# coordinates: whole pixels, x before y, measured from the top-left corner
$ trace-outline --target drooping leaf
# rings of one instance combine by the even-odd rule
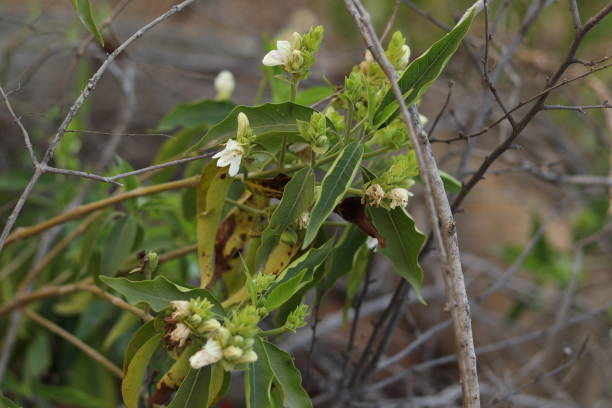
[[[203,171],[197,190],[196,204],[197,212],[197,241],[198,247],[197,251],[200,270],[200,286],[206,288],[213,278],[215,271],[215,244],[225,202],[232,180],[227,173],[227,168],[221,168],[216,165],[217,161],[213,160],[206,165]]]
[[[204,126],[212,126],[222,120],[231,112],[236,105],[228,101],[220,101],[208,99],[205,99],[196,101],[178,104],[162,118],[158,126],[159,130],[170,130],[179,127],[187,129]]]
[[[88,30],[97,40],[104,47],[104,40],[97,27],[94,19],[92,10],[91,5],[89,0],[72,0],[73,6],[77,13],[79,18],[83,24]]]
[[[357,141],[346,146],[342,153],[335,160],[322,182],[321,187],[321,194],[312,211],[310,219],[304,239],[303,248],[306,248],[314,239],[320,228],[336,206],[342,199],[354,178],[359,167],[363,153],[363,147]]]
[[[191,368],[189,372],[176,393],[176,395],[168,406],[168,408],[208,408],[209,394],[209,389],[211,381],[211,366],[207,366],[197,370]]]
[[[295,366],[291,355],[268,342],[263,342],[264,348],[276,381],[282,389],[283,407],[290,408],[308,408],[312,407],[312,403],[308,395],[302,386],[301,381],[301,375],[299,371]]]
[[[150,338],[154,337],[157,333],[155,326],[155,321],[151,320],[142,325],[134,334],[130,340],[124,356],[123,367],[123,372],[126,372],[130,362],[136,353]]]
[[[102,260],[101,271],[103,275],[114,275],[127,259],[131,252],[137,233],[138,226],[133,217],[129,215],[125,215],[118,221],[114,224],[107,239],[102,256]]]
[[[273,406],[271,394],[271,388],[274,377],[274,374],[271,369],[269,360],[261,339],[255,337],[255,341],[253,349],[259,358],[253,363],[249,364],[248,368],[245,372],[244,378],[245,386],[245,396],[247,408],[268,408]]]
[[[217,146],[231,138],[235,138],[237,130],[237,116],[241,112],[247,115],[254,134],[257,136],[257,141],[261,138],[272,137],[276,138],[284,134],[295,136],[299,135],[296,120],[309,121],[311,116],[315,111],[307,107],[288,102],[283,103],[273,104],[269,103],[256,106],[236,106],[227,117],[210,129],[191,150],[206,149]]]
[[[283,232],[303,213],[309,209],[314,197],[314,186],[315,182],[313,172],[311,167],[300,169],[287,184],[284,189],[283,197],[273,213],[267,226],[262,233],[261,243],[256,256],[256,263],[258,271],[263,269],[270,253],[278,243]]]
[[[411,284],[420,300],[424,302],[420,294],[420,290],[423,278],[423,271],[418,261],[419,254],[426,238],[424,234],[418,230],[412,217],[402,208],[398,208],[388,211],[386,209],[369,207],[368,211],[378,231],[384,236],[386,244],[386,248],[379,248],[380,252],[387,256],[393,264],[395,272],[406,280]]]
[[[223,310],[220,304],[208,290],[200,288],[186,288],[172,282],[163,276],[157,276],[154,280],[148,280],[134,281],[124,278],[100,277],[103,282],[124,296],[129,303],[135,305],[141,303],[145,303],[149,305],[153,311],[158,312],[170,306],[170,302],[174,300],[188,300],[199,297],[208,299],[213,304],[215,312],[222,315]]]
[[[461,21],[449,32],[431,46],[426,52],[410,63],[406,70],[398,82],[398,84],[404,96],[406,104],[409,105],[417,101],[420,97],[439,76],[461,43],[468,31],[474,17],[473,10],[468,17]],[[376,128],[378,128],[384,123],[394,116],[398,108],[398,105],[390,89],[383,99],[379,107],[379,110],[375,118]]]
[[[156,334],[144,343],[136,352],[130,361],[121,385],[121,389],[124,402],[127,408],[138,408],[138,403],[140,394],[140,390],[149,361],[160,344],[162,334]]]

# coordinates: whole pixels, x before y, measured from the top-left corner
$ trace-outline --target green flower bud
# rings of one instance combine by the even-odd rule
[[[213,305],[207,298],[194,298],[190,300],[190,308],[193,313],[199,315],[202,320],[206,320],[213,317],[213,313],[212,311]]]
[[[357,72],[352,72],[345,80],[345,94],[353,104],[360,99],[362,95],[363,91],[363,78],[361,74]]]
[[[223,351],[223,357],[229,360],[234,360],[238,359],[243,356],[243,351],[241,348],[234,346],[227,346]]]
[[[252,338],[259,330],[258,325],[260,318],[257,308],[252,305],[248,305],[233,313],[231,318],[227,325],[228,328],[232,335],[240,335],[246,338]]]
[[[303,50],[313,53],[318,50],[320,45],[323,38],[324,30],[322,26],[316,26],[310,30],[302,37],[301,46]]]
[[[298,50],[301,48],[302,38],[302,37],[299,33],[295,32],[294,31],[291,35],[290,39],[291,47]]]
[[[239,112],[237,119],[238,124],[237,133],[237,138],[238,143],[244,146],[248,146],[252,142],[253,138],[253,133],[247,116],[243,112]]]
[[[242,356],[235,362],[238,364],[249,364],[254,362],[257,361],[258,357],[256,353],[252,350],[247,350],[249,351],[244,352]]]
[[[154,273],[157,268],[159,260],[158,254],[154,252],[147,252],[142,262],[142,271],[146,276],[150,276]]]
[[[284,325],[286,329],[295,332],[299,328],[307,324],[306,323],[305,319],[309,312],[308,305],[300,304],[289,314]]]
[[[198,332],[203,333],[214,332],[212,331],[218,330],[221,326],[220,322],[218,320],[214,319],[209,319],[205,321],[198,327]]]
[[[287,64],[287,70],[292,73],[299,73],[302,69],[304,62],[304,56],[303,56],[301,51],[299,50],[293,50]]]

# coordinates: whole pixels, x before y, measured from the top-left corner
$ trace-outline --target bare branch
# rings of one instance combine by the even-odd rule
[[[25,309],[24,314],[37,323],[61,337],[78,348],[95,361],[99,363],[110,371],[116,376],[121,379],[123,378],[123,371],[113,363],[96,350],[59,326],[29,309]]]
[[[395,0],[395,4],[392,12],[390,16],[385,29],[382,35],[381,36],[380,41],[383,42],[390,31],[396,18],[399,8],[400,4],[400,0]]]
[[[15,113],[6,93],[2,86],[0,86],[0,93],[3,98],[7,108],[10,114],[14,121],[20,129],[22,134],[24,138],[25,144],[30,155],[30,157],[34,166],[38,166],[38,161],[31,142],[30,137],[28,132],[22,123],[20,119]]]

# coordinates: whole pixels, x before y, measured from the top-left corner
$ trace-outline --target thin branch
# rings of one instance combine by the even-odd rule
[[[56,168],[48,166],[41,165],[42,171],[44,173],[51,173],[69,176],[74,176],[93,180],[108,183],[115,185],[119,187],[123,187],[122,184],[110,178],[83,171]]]
[[[544,110],[565,110],[578,111],[583,114],[585,110],[594,109],[608,109],[612,108],[612,106],[607,101],[603,104],[595,105],[579,105],[575,106],[561,105],[543,105],[541,109]]]
[[[26,316],[45,328],[61,337],[78,348],[91,358],[109,370],[116,376],[121,379],[123,378],[123,371],[99,352],[56,324],[29,309],[25,309],[24,312]]]
[[[569,0],[569,6],[572,17],[574,28],[577,32],[579,30],[582,24],[579,9],[576,0]]]
[[[383,42],[390,31],[396,18],[399,8],[400,4],[400,0],[395,0],[395,4],[384,31],[380,38],[380,41]]]
[[[135,41],[141,37],[148,31],[171,16],[180,11],[196,0],[186,0],[181,3],[172,7],[166,12],[147,24],[137,31],[111,53],[101,65],[94,75],[90,78],[86,86],[71,107],[46,151],[40,163],[42,166],[37,166],[34,173],[18,200],[12,212],[9,216],[0,236],[0,251],[2,250],[11,230],[25,203],[38,180],[43,173],[43,167],[47,165],[52,158],[65,132],[75,116],[89,95],[95,88],[100,79],[109,67],[122,52]]]
[[[209,157],[214,153],[209,152],[196,156],[183,158],[159,164],[150,166],[129,172],[124,173],[112,176],[107,179],[111,180],[111,181],[141,174],[160,169],[178,165]]]
[[[480,406],[478,379],[468,299],[459,254],[456,229],[450,205],[448,201],[426,133],[422,129],[416,108],[412,107],[409,112],[397,82],[397,72],[388,60],[372,26],[369,15],[359,0],[345,0],[345,4],[349,12],[353,17],[368,47],[388,78],[392,91],[399,105],[401,115],[410,135],[418,159],[426,190],[427,207],[431,224],[436,240],[436,247],[445,282],[455,333],[464,406],[469,408]],[[479,7],[479,1],[473,7]]]
[[[117,134],[121,136],[157,136],[169,138],[175,138],[175,136],[164,133],[119,133],[103,131],[93,130],[66,130],[65,134],[66,133],[92,134],[107,135],[111,136]]]
[[[154,194],[165,191],[193,187],[197,186],[200,176],[196,175],[188,178],[147,187],[143,187],[132,190],[95,202],[76,207],[62,214],[32,226],[19,228],[8,237],[6,241],[7,245],[16,241],[38,234],[51,228],[69,221],[80,218],[92,212],[118,203],[129,199]]]
[[[30,155],[30,157],[34,166],[38,166],[38,161],[32,145],[30,137],[28,132],[22,123],[20,119],[15,113],[6,93],[2,86],[0,86],[0,93],[4,101],[9,112],[15,123],[19,128],[24,138],[25,144]]]
[[[434,132],[440,120],[444,114],[450,102],[452,96],[452,92],[454,87],[454,82],[449,80],[448,85],[448,91],[447,96],[443,105],[428,131],[428,133],[431,142],[431,136]]]

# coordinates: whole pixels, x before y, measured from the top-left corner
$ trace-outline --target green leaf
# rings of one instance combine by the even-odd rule
[[[51,349],[48,337],[45,332],[38,332],[34,338],[34,340],[28,344],[26,354],[25,369],[27,376],[31,379],[36,378],[43,374],[50,367],[51,361]]]
[[[274,310],[282,305],[304,286],[312,280],[312,274],[309,274],[309,278],[305,278],[308,269],[302,269],[301,271],[291,278],[284,281],[271,290],[266,297],[266,310],[269,312]]]
[[[104,40],[97,27],[94,19],[92,10],[91,5],[89,0],[72,0],[73,6],[77,13],[79,18],[83,24],[89,31],[98,41],[104,47]]]
[[[273,104],[268,103],[256,106],[238,106],[234,108],[228,116],[209,130],[191,150],[203,149],[204,150],[217,146],[236,136],[237,128],[237,117],[240,112],[246,113],[253,132],[257,137],[256,142],[261,138],[276,137],[287,134],[295,136],[299,135],[296,120],[309,121],[311,116],[315,111],[311,108],[288,102]]]
[[[282,233],[303,213],[309,209],[314,197],[314,189],[315,183],[314,174],[311,168],[307,167],[300,170],[290,180],[285,187],[281,201],[274,211],[267,226],[262,233],[261,243],[256,256],[256,260],[257,270],[262,270],[265,266],[268,257],[279,241]]]
[[[101,271],[103,275],[114,275],[127,259],[131,252],[137,233],[137,224],[132,215],[124,215],[119,221],[114,224],[106,241],[102,257]]]
[[[203,126],[211,126],[224,119],[232,110],[236,105],[227,101],[219,101],[206,99],[196,101],[178,104],[162,118],[158,126],[159,130],[170,130],[179,127],[186,128],[186,129]]]
[[[309,106],[321,101],[330,96],[335,92],[334,88],[330,86],[314,86],[301,91],[296,95],[295,103],[301,105]]]
[[[205,126],[197,126],[185,129],[184,129],[174,134],[173,137],[164,142],[160,149],[159,149],[154,161],[154,164],[159,164],[181,158],[186,150],[187,151],[196,139],[205,132]],[[151,176],[152,183],[159,183],[167,181],[177,172],[177,168],[173,166],[168,168],[164,168]]]
[[[417,101],[420,97],[439,76],[461,43],[468,31],[474,17],[474,12],[472,11],[469,16],[459,23],[449,32],[436,42],[424,53],[419,57],[410,63],[406,70],[398,82],[398,84],[404,96],[406,104],[409,105]],[[398,104],[394,97],[392,90],[389,90],[381,102],[375,121],[377,128],[389,120],[396,112],[398,108]]]
[[[330,254],[333,248],[333,240],[329,240],[319,248],[312,248],[293,261],[277,279],[277,282],[269,289],[271,290],[281,283],[293,277],[299,273],[304,269],[311,271],[324,262]]]
[[[221,315],[225,314],[220,304],[208,290],[200,288],[186,288],[172,282],[163,276],[158,276],[152,280],[133,281],[126,278],[116,278],[103,276],[101,280],[106,284],[124,296],[129,303],[135,305],[141,303],[145,303],[149,305],[153,311],[159,312],[170,306],[170,302],[174,300],[188,300],[199,297],[208,299],[213,304],[215,312]]]
[[[20,406],[6,397],[2,395],[1,391],[0,394],[0,405],[1,405],[6,408],[20,408]]]
[[[138,403],[140,394],[140,390],[149,361],[160,344],[162,334],[156,334],[144,343],[135,353],[129,364],[121,385],[121,389],[124,402],[127,408],[138,408]]]
[[[183,381],[171,403],[168,406],[168,408],[208,408],[209,394],[209,390],[211,382],[211,366],[207,366],[197,370],[191,369]]]
[[[457,193],[461,191],[462,187],[462,182],[457,179],[448,173],[442,170],[439,170],[439,173],[442,180],[445,188],[447,192]]]
[[[418,262],[418,257],[425,240],[425,236],[422,232],[418,230],[412,217],[402,208],[398,208],[388,211],[382,208],[378,208],[368,207],[368,212],[377,229],[384,238],[386,244],[385,248],[379,248],[379,251],[388,257],[394,265],[394,269],[397,274],[407,280],[413,287],[420,301],[424,303],[420,293],[420,290],[423,278],[423,271]]]
[[[304,242],[302,247],[305,248],[313,241],[320,228],[339,202],[341,201],[352,182],[360,165],[364,147],[357,142],[353,142],[345,147],[344,151],[338,156],[327,173],[321,184],[321,194],[312,211],[309,224],[306,231]]]
[[[256,337],[253,349],[259,358],[253,363],[249,364],[244,376],[246,404],[247,408],[268,408],[273,406],[271,394],[271,388],[274,377],[266,352],[261,339]]]
[[[291,355],[268,342],[262,342],[269,361],[271,370],[273,371],[276,380],[282,389],[283,401],[283,407],[290,408],[308,408],[312,407],[312,403],[308,395],[302,386],[301,381],[301,375],[299,371],[295,366]]]
[[[204,167],[197,189],[196,199],[197,215],[197,241],[198,247],[197,252],[200,271],[200,287],[206,287],[213,278],[215,270],[215,253],[216,233],[221,222],[223,210],[225,206],[225,200],[232,182],[232,178],[227,176],[227,168],[221,168],[216,165],[217,161],[213,160]]]
[[[155,320],[150,320],[144,324],[138,329],[136,331],[130,340],[124,356],[123,367],[123,372],[126,372],[130,362],[134,356],[137,351],[151,338],[157,334],[157,331],[155,327]]]
[[[121,316],[115,323],[111,329],[106,336],[103,343],[102,348],[103,350],[107,350],[113,345],[116,340],[131,329],[135,325],[139,322],[139,318],[134,314],[130,312],[124,311]]]
[[[347,277],[346,297],[343,312],[343,323],[346,324],[348,317],[348,312],[352,305],[354,297],[357,293],[364,279],[369,263],[371,252],[366,245],[362,245],[355,253],[352,261],[350,270]]]
[[[350,224],[345,230],[333,252],[333,257],[329,273],[325,276],[325,280],[323,284],[323,290],[328,291],[338,279],[350,271],[353,259],[355,253],[363,243],[365,243],[367,236],[361,229],[354,224]]]

